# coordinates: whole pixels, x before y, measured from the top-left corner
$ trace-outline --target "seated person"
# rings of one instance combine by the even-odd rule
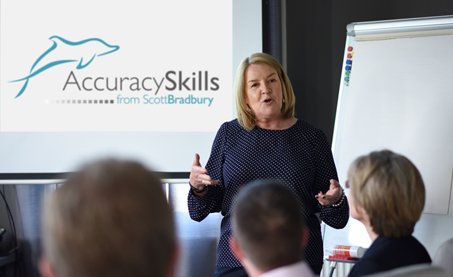
[[[310,268],[303,258],[304,248],[308,240],[308,230],[305,226],[302,207],[296,196],[285,186],[276,181],[266,181],[262,180],[243,187],[236,198],[232,208],[232,236],[230,243],[232,251],[244,267],[250,277],[259,276],[263,277],[292,276],[314,276]]]
[[[405,157],[388,150],[382,150],[359,157],[353,162],[349,169],[346,187],[350,187],[350,194],[348,198],[352,217],[363,223],[372,241],[372,244],[351,270],[348,276],[360,276],[385,271],[396,268],[416,264],[431,263],[431,259],[426,249],[412,234],[416,223],[420,218],[425,202],[425,187],[419,171],[411,161]]]
[[[176,266],[178,248],[173,213],[166,199],[160,179],[138,162],[106,159],[87,164],[67,179],[64,184],[46,196],[43,208],[42,228],[44,253],[39,266],[42,276],[47,277],[56,276],[60,277],[139,276],[173,276]]]

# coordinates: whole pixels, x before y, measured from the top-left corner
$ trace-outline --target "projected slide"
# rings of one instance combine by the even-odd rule
[[[187,176],[195,153],[199,153],[203,164],[207,161],[215,134],[222,123],[235,117],[233,85],[233,75],[237,66],[244,57],[262,50],[262,37],[261,0],[148,0],[115,1],[99,0],[62,1],[56,0],[28,1],[0,0],[0,157],[0,180],[9,182],[51,179],[59,173],[73,171],[83,162],[101,157],[122,157],[136,159],[169,176]]]
[[[232,117],[232,44],[233,12],[232,1],[195,0],[137,1],[122,2],[108,1],[80,1],[66,2],[51,0],[27,1],[26,9],[22,1],[2,0],[1,9],[0,132],[94,132],[104,131],[121,132],[126,131],[167,132],[203,132],[215,130],[225,121]],[[203,124],[193,124],[201,119]]]

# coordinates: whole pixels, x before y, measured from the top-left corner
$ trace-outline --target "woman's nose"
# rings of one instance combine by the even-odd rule
[[[266,83],[265,83],[263,84],[262,84],[261,88],[261,92],[264,94],[270,93],[271,92],[270,85]]]

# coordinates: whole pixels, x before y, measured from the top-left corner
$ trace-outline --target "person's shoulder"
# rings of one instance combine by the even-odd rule
[[[382,270],[377,261],[371,257],[365,257],[365,256],[358,260],[357,262],[352,268],[347,277],[364,276],[362,275],[372,274],[378,272]]]
[[[242,127],[239,123],[237,119],[232,119],[234,120],[227,121],[221,124],[220,129],[222,129],[232,131],[242,129]]]
[[[425,249],[426,250],[423,244],[416,238],[412,235],[408,235],[410,236],[407,236],[399,238],[382,238],[384,239],[388,242],[386,243],[396,248],[398,248],[404,246],[405,248],[409,247],[413,247],[414,249],[419,248]]]
[[[431,262],[430,256],[423,244],[419,242],[416,238],[411,235],[406,237],[396,238],[391,238],[380,236],[373,242],[372,246],[367,250],[373,250],[369,253],[375,253],[375,255],[385,259],[389,258],[388,253],[392,253],[397,256],[406,257],[418,257],[416,258],[427,262]]]
[[[239,123],[238,119],[232,119],[232,120],[224,122],[222,125],[225,125],[229,127],[230,128],[238,128],[242,126]]]
[[[218,133],[222,133],[228,136],[239,133],[240,132],[244,130],[245,130],[239,123],[237,119],[232,119],[234,120],[227,121],[223,123],[220,127],[218,131]]]
[[[316,127],[310,123],[303,119],[297,119],[297,120],[296,124],[301,128],[311,131],[316,132],[322,132],[321,129],[320,129]]]
[[[425,259],[426,262],[432,262],[431,257],[428,251],[424,245],[418,239],[411,235],[412,241],[413,239],[414,249],[414,253],[420,257],[421,259]]]
[[[296,123],[296,126],[298,130],[304,134],[310,140],[318,141],[320,137],[321,138],[326,138],[326,136],[324,132],[320,129],[316,127],[308,122],[302,119],[298,119]]]

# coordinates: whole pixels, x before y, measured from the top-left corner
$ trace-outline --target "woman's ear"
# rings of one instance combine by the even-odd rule
[[[56,275],[54,269],[46,257],[45,258],[44,256],[40,258],[38,268],[39,266],[39,271],[41,276],[44,277],[56,277]]]
[[[242,261],[244,258],[244,254],[237,241],[234,236],[231,236],[230,239],[230,248],[235,257],[240,261]]]

